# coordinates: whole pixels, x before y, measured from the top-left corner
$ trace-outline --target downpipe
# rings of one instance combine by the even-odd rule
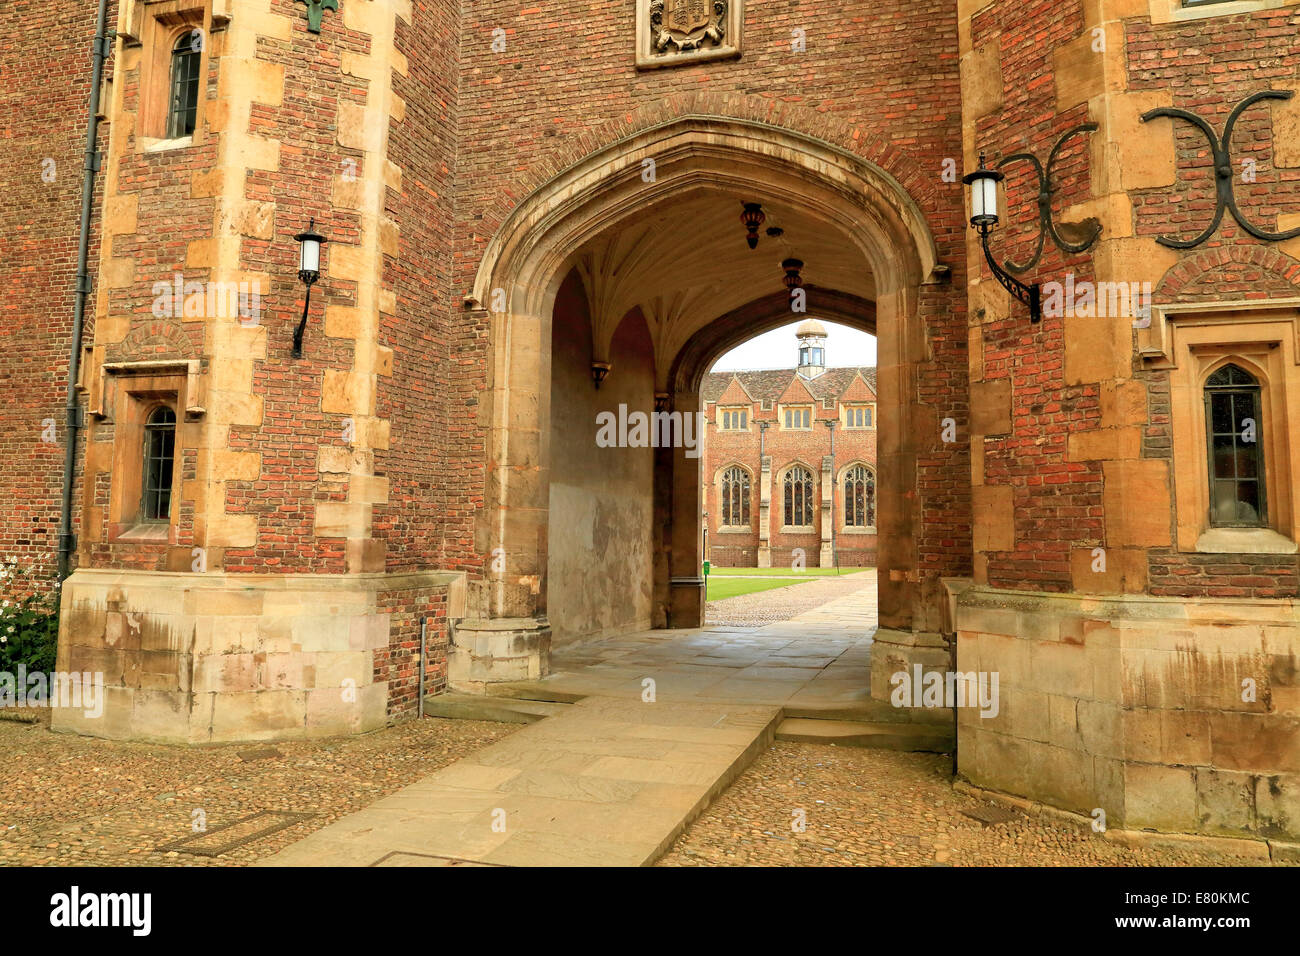
[[[60,583],[68,577],[75,540],[72,530],[72,502],[78,434],[83,426],[82,412],[76,390],[79,373],[86,302],[91,283],[87,272],[95,177],[100,165],[100,155],[97,149],[98,116],[104,64],[110,43],[116,34],[106,33],[108,0],[99,0],[92,54],[92,72],[87,131],[83,162],[83,177],[72,338],[69,360],[65,417],[65,454],[58,545],[58,578]]]

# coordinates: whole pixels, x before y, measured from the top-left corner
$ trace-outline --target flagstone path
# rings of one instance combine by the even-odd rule
[[[780,623],[763,627],[644,632],[559,650],[554,659],[555,675],[535,684],[553,694],[587,695],[562,711],[314,833],[257,865],[447,866],[451,865],[646,865],[655,861],[706,805],[771,744],[785,705],[840,706],[868,699],[870,635],[875,625],[873,592],[865,588]]]

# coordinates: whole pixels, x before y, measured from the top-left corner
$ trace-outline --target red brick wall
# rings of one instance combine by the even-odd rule
[[[1166,25],[1129,21],[1126,25],[1130,89],[1170,89],[1174,105],[1203,117],[1220,134],[1230,110],[1250,93],[1294,80],[1300,68],[1300,11],[1292,8]],[[1206,243],[1180,254],[1180,264],[1169,272],[1155,289],[1154,303],[1300,296],[1300,263],[1243,230],[1226,209],[1220,226]],[[1295,555],[1197,555],[1159,548],[1148,555],[1150,592],[1173,596],[1292,598],[1300,596],[1300,558]],[[1234,197],[1239,209],[1256,227],[1277,232],[1279,216],[1300,214],[1300,170],[1275,168],[1271,104],[1267,101],[1248,108],[1235,123],[1230,152],[1234,166]],[[1176,121],[1177,180],[1174,188],[1134,191],[1137,234],[1193,238],[1211,221],[1215,204],[1214,180],[1204,136],[1185,121]],[[1138,376],[1147,384],[1151,419],[1144,441],[1144,457],[1172,459],[1168,371],[1144,371]],[[1255,160],[1255,183],[1243,181],[1241,161],[1248,158]]]
[[[73,311],[84,147],[97,5],[83,0],[11,0],[0,5],[0,49],[5,53],[0,72],[0,318],[0,392],[4,407],[0,441],[0,553],[49,574],[55,566],[65,434],[64,407]],[[43,423],[54,420],[55,442],[42,442]],[[91,272],[98,260],[98,236],[92,233]],[[87,334],[93,326],[93,295],[88,308]],[[107,130],[101,127],[100,146],[107,143]],[[41,177],[48,168],[54,174],[51,183]],[[104,74],[111,77],[113,61],[109,59]]]
[[[335,126],[338,101],[366,102],[366,83],[343,74],[339,66],[343,52],[368,53],[369,36],[347,31],[343,17],[328,13],[320,39],[308,33],[302,6],[289,0],[274,0],[275,11],[293,17],[293,42],[259,40],[259,57],[285,66],[284,92],[281,106],[254,105],[251,127],[264,127],[281,142],[278,170],[249,170],[246,181],[246,198],[276,203],[273,241],[244,241],[241,259],[246,270],[267,272],[274,280],[263,300],[263,323],[268,326],[268,358],[254,361],[253,392],[263,397],[263,425],[230,428],[230,448],[262,454],[259,480],[228,483],[226,511],[259,515],[257,546],[225,550],[225,571],[339,573],[346,570],[344,541],[340,538],[317,538],[314,533],[315,503],[347,500],[347,481],[317,471],[317,449],[323,445],[344,445],[345,415],[320,411],[323,370],[353,367],[353,342],[324,335],[323,320],[327,305],[355,305],[355,283],[329,278],[314,289],[302,361],[289,359],[292,331],[302,311],[303,287],[297,278],[298,245],[292,238],[315,215],[318,227],[335,245],[360,242],[359,214],[330,209],[330,189],[347,159],[356,162],[357,176],[363,175],[363,156],[338,144]],[[328,276],[329,244],[323,253],[322,275]]]
[[[105,289],[108,315],[131,315],[133,332],[157,325],[155,282],[174,284],[176,274],[182,274],[184,282],[208,280],[207,269],[185,269],[188,243],[211,236],[215,200],[191,197],[193,175],[212,169],[216,159],[216,139],[210,137],[191,146],[159,152],[138,151],[134,133],[129,137],[112,185],[120,196],[137,198],[137,232],[113,236],[111,254],[135,261],[135,281],[124,288]],[[144,570],[168,570],[168,545],[110,541],[109,483],[99,469],[111,469],[114,423],[89,417],[86,437],[102,454],[91,459],[90,469],[95,475],[97,513],[86,517],[79,543],[79,553],[90,567],[127,567]],[[172,303],[178,313],[161,317],[179,340],[187,341],[193,356],[203,353],[202,323],[183,321],[183,304]],[[125,111],[139,113],[141,94],[141,57],[136,57],[136,68],[116,70],[115,83],[121,86]],[[193,503],[176,501],[177,546],[187,555],[195,543]],[[178,466],[188,478],[195,474],[193,445],[186,451],[184,416],[178,416]],[[201,98],[215,99],[221,60],[212,56]],[[109,123],[101,127],[101,147],[107,155],[101,177],[113,176],[107,158]],[[99,275],[98,255],[91,262],[92,275]],[[105,102],[101,108],[109,114],[112,104]],[[76,499],[74,510],[81,512],[81,499]],[[96,208],[97,221],[103,212]],[[93,314],[95,298],[89,303]]]
[[[385,259],[385,278],[397,291],[397,315],[381,315],[380,342],[394,350],[393,376],[379,378],[378,416],[390,418],[390,449],[376,452],[376,473],[389,477],[389,503],[374,507],[374,536],[386,540],[388,571],[443,566],[443,525],[446,515],[464,516],[478,502],[463,493],[471,485],[462,472],[482,469],[483,449],[462,438],[476,417],[477,395],[447,401],[446,387],[469,367],[482,374],[486,343],[475,337],[460,342],[449,333],[448,314],[452,307],[450,235],[454,212],[457,61],[459,37],[458,6],[449,0],[413,6],[412,24],[398,20],[397,47],[408,58],[409,76],[394,75],[394,92],[406,102],[405,121],[390,128],[390,160],[402,168],[402,190],[388,190],[387,212],[400,226],[400,255]]]
[[[388,714],[390,718],[414,716],[418,712],[419,660],[422,621],[427,621],[424,638],[426,658],[425,693],[431,695],[442,692],[446,686],[447,674],[446,665],[449,642],[446,589],[409,589],[380,592],[376,612],[390,615],[390,635],[387,647],[374,650],[374,682],[388,682]]]
[[[995,586],[1065,591],[1070,589],[1069,549],[1104,546],[1101,462],[1068,462],[1065,437],[1073,431],[1097,428],[1101,417],[1098,385],[1065,385],[1062,319],[1049,317],[1031,330],[1025,308],[1014,301],[1008,319],[984,325],[984,381],[1012,380],[1012,429],[1008,436],[985,442],[985,482],[1014,487],[1016,549],[988,554],[988,582]],[[1300,14],[1293,8],[1159,25],[1137,16],[1124,22],[1129,91],[1170,90],[1174,106],[1193,110],[1220,130],[1229,110],[1247,94],[1296,77],[1300,55],[1296,41]],[[1025,4],[998,1],[973,15],[973,45],[994,42],[1000,48],[1003,107],[977,121],[976,144],[994,161],[1013,152],[1030,151],[1044,161],[1061,132],[1089,120],[1086,104],[1058,112],[1053,53],[1086,32],[1079,2]],[[1179,254],[1182,261],[1156,289],[1153,302],[1294,296],[1300,281],[1300,264],[1243,231],[1226,212],[1221,226],[1206,244]],[[1214,207],[1214,178],[1204,137],[1182,121],[1175,123],[1179,173],[1173,186],[1133,191],[1135,235],[1193,237],[1210,220]],[[1298,586],[1296,558],[1266,559],[1256,568],[1158,548],[1149,554],[1150,589],[1154,593],[1184,596],[1294,596]],[[1278,215],[1300,212],[1300,174],[1273,168],[1270,106],[1259,103],[1240,118],[1233,139],[1237,204],[1257,225],[1275,230]],[[1024,261],[1037,233],[1036,187],[1026,164],[1008,167],[1008,208],[993,245],[996,256]],[[1168,373],[1144,371],[1139,365],[1134,374],[1148,387],[1150,422],[1144,437],[1143,457],[1171,459]],[[1068,145],[1057,164],[1055,211],[1091,198],[1091,160],[1085,135]],[[1077,281],[1095,279],[1092,253],[1064,254],[1049,241],[1030,278],[1045,281],[1072,273]],[[1240,161],[1247,156],[1257,160],[1256,184],[1241,183]]]
[[[994,586],[1062,591],[1071,590],[1070,547],[1103,544],[1101,509],[1101,464],[1066,462],[1066,438],[1071,431],[1096,427],[1100,414],[1098,387],[1065,385],[1063,319],[1047,316],[1032,330],[1026,308],[1014,302],[1006,319],[984,325],[983,381],[1012,380],[1012,429],[1009,435],[984,442],[985,483],[1014,488],[1015,550],[988,554],[988,583]],[[991,40],[1000,46],[1004,108],[977,121],[976,146],[987,151],[990,164],[1014,152],[1029,151],[1045,162],[1049,151],[1065,130],[1089,120],[1085,105],[1057,114],[1052,54],[1056,48],[1076,38],[1083,29],[1081,4],[1074,0],[1061,3],[995,3],[974,15],[971,36],[975,47]],[[1027,163],[1008,167],[1008,207],[993,245],[996,256],[1023,262],[1029,258],[1037,232],[1036,181]],[[1053,200],[1058,210],[1090,198],[1087,136],[1072,139],[1058,161],[1060,193]],[[1065,255],[1048,240],[1031,278],[1073,273],[1078,281],[1095,277],[1090,255]],[[986,265],[979,264],[988,283],[992,281]]]

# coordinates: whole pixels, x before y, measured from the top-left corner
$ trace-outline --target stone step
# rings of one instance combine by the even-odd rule
[[[536,682],[504,682],[493,685],[493,697],[572,704],[585,698],[588,694],[562,690],[557,687],[548,687],[546,679]]]
[[[886,701],[869,698],[849,703],[787,703],[783,708],[784,717],[793,718],[803,718],[881,723],[918,724],[939,728],[946,727],[955,727],[955,714],[951,708],[903,708],[895,707]]]
[[[425,696],[424,716],[455,719],[483,720],[510,723],[532,723],[565,712],[570,705],[566,703],[453,693],[446,693],[434,696]]]
[[[954,744],[954,736],[951,731],[932,725],[925,725],[786,717],[777,726],[775,739],[783,741],[837,745],[902,751],[950,753]]]

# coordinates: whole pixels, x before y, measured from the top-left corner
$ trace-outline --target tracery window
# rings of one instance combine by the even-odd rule
[[[876,506],[875,501],[875,477],[873,472],[864,465],[854,465],[845,475],[844,488],[845,510],[845,525],[851,527],[874,527]]]
[[[785,526],[810,527],[813,523],[813,481],[811,472],[803,466],[794,466],[786,472],[783,483]]]
[[[750,475],[742,468],[733,465],[724,472],[721,485],[721,501],[722,527],[748,527],[750,523]]]

